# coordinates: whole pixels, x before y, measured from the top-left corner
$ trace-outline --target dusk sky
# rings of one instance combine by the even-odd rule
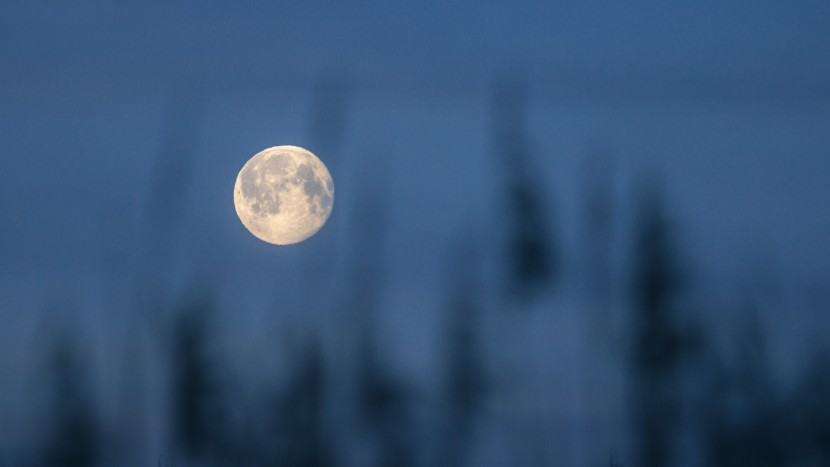
[[[148,276],[176,291],[210,282],[223,306],[237,306],[228,328],[240,343],[266,320],[273,303],[298,303],[318,291],[335,298],[349,288],[346,278],[360,257],[382,256],[384,320],[403,366],[427,374],[432,366],[428,345],[447,290],[447,257],[452,239],[463,235],[478,247],[484,277],[499,275],[497,247],[504,224],[503,167],[493,153],[493,91],[502,82],[523,88],[530,165],[547,201],[545,214],[567,271],[578,271],[582,250],[579,226],[586,175],[586,155],[602,154],[611,166],[610,190],[618,200],[615,260],[623,272],[633,200],[642,180],[658,179],[684,262],[705,303],[738,303],[746,292],[775,295],[788,310],[777,343],[785,348],[830,328],[826,317],[816,329],[814,317],[827,312],[830,254],[830,7],[827,1],[604,1],[244,2],[145,2],[132,5],[83,1],[4,2],[0,19],[0,337],[0,439],[26,417],[26,403],[18,404],[36,370],[34,349],[48,309],[64,302],[71,304],[62,319],[89,327],[95,361],[105,361],[112,311]],[[254,153],[279,144],[310,148],[329,168],[337,190],[331,219],[316,236],[292,248],[261,243],[243,228],[233,209],[233,183],[240,168]],[[382,241],[361,240],[363,208],[383,212]],[[578,319],[567,315],[542,319],[561,338]],[[553,303],[577,302],[574,281],[567,280]],[[290,320],[311,328],[328,319],[292,311]],[[771,305],[760,307],[765,320],[779,321]],[[538,345],[538,353],[569,346],[560,342]],[[0,452],[18,452],[14,441],[0,442]],[[553,381],[569,366],[538,377]],[[582,459],[571,452],[555,459]]]
[[[683,218],[695,223],[708,243],[747,244],[755,250],[734,253],[782,263],[790,273],[820,273],[830,259],[825,240],[830,232],[827,210],[828,140],[825,134],[830,115],[829,8],[823,2],[697,3],[683,6],[652,2],[474,2],[375,3],[301,2],[279,7],[271,2],[231,8],[218,2],[197,5],[165,2],[132,7],[95,2],[72,3],[26,2],[7,5],[2,20],[2,131],[6,156],[2,160],[3,207],[8,220],[1,235],[6,275],[19,276],[20,269],[73,270],[104,242],[125,243],[110,237],[129,226],[163,136],[161,129],[172,95],[185,90],[199,103],[195,169],[206,173],[193,181],[194,189],[221,195],[237,165],[265,146],[296,143],[307,138],[312,86],[322,76],[334,76],[352,91],[345,151],[387,159],[388,170],[410,181],[397,189],[393,209],[403,222],[421,223],[419,216],[429,208],[418,197],[451,198],[446,209],[471,207],[491,176],[485,149],[489,90],[499,77],[527,81],[531,96],[529,122],[550,166],[549,183],[565,204],[574,193],[570,169],[581,153],[599,146],[626,161],[653,160],[674,179],[669,185],[684,206]],[[124,217],[103,227],[102,213]],[[455,180],[452,170],[470,172]]]

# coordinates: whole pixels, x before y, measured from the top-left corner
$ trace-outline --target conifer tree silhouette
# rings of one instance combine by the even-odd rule
[[[685,337],[680,327],[677,304],[681,286],[675,248],[661,193],[655,185],[648,185],[642,193],[634,232],[634,266],[632,288],[632,315],[630,321],[633,343],[630,361],[631,406],[638,464],[643,467],[665,467],[673,464],[673,446],[678,429],[680,410],[680,366],[685,350]]]
[[[491,114],[491,133],[493,137],[494,150],[499,163],[499,170],[504,176],[506,187],[504,197],[508,224],[506,257],[507,263],[507,285],[509,294],[520,299],[529,298],[542,287],[553,284],[557,277],[559,265],[554,250],[546,213],[551,194],[544,194],[531,166],[532,145],[525,126],[526,89],[516,83],[504,82],[497,85],[494,91]]]
[[[44,446],[39,464],[44,467],[93,467],[99,464],[101,441],[95,408],[88,384],[85,365],[73,338],[68,335],[68,331],[63,331],[54,338],[50,351],[51,391],[50,411],[51,419],[51,433]]]

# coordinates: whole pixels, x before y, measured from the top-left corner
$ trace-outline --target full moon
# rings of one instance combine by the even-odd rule
[[[234,190],[235,210],[243,225],[256,237],[271,244],[286,245],[301,242],[313,235],[325,224],[332,210],[334,197],[334,186],[331,176],[322,161],[309,151],[296,146],[276,146],[264,150],[254,155],[241,169],[236,179]]]

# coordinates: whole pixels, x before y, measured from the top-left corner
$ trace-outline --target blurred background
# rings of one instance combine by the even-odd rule
[[[294,467],[613,466],[830,466],[830,209],[830,4],[822,1],[701,1],[690,3],[603,1],[243,2],[34,2],[3,2],[0,40],[0,466],[281,466]],[[233,210],[232,191],[237,172],[250,157],[268,146],[303,145],[324,160],[335,180],[334,213],[320,233],[303,243],[281,248],[261,242],[244,229]]]

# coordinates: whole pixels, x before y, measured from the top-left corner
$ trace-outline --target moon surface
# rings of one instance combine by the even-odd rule
[[[243,225],[256,237],[271,244],[286,245],[301,242],[313,235],[325,224],[332,210],[334,197],[334,187],[332,178],[323,162],[308,150],[294,146],[277,146],[263,150],[252,157],[241,169],[236,179],[234,190],[235,210]]]

